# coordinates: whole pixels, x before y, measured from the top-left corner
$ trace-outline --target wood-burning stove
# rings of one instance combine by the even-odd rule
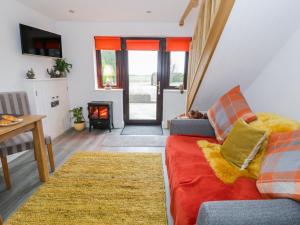
[[[92,128],[109,129],[110,133],[112,128],[114,128],[113,121],[113,102],[109,101],[93,101],[88,103],[88,108],[89,128],[90,133]]]

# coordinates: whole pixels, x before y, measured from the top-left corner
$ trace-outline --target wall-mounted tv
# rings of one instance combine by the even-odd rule
[[[28,54],[44,56],[62,58],[62,53],[61,36],[57,34],[49,32],[39,29],[32,27],[26,25],[20,24],[20,33],[21,37],[22,53],[24,54]]]

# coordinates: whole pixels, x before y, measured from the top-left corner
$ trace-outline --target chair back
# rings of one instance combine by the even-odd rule
[[[30,108],[27,93],[25,92],[0,92],[0,114],[5,114],[22,115],[26,115],[30,114]]]

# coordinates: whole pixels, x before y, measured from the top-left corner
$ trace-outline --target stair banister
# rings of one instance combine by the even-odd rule
[[[186,109],[187,113],[191,108],[204,77],[214,52],[224,28],[231,11],[234,4],[234,0],[200,0],[199,12],[195,29],[190,48],[189,60],[188,79]]]

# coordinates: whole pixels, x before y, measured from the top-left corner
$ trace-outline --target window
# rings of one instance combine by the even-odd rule
[[[160,82],[163,78],[162,88],[168,88],[173,89],[178,88],[183,85],[184,88],[186,88],[187,79],[188,59],[191,38],[187,37],[173,37],[162,39],[164,44],[160,45],[160,41],[152,39],[147,40],[145,39],[128,39],[119,37],[103,36],[94,36],[95,44],[97,68],[97,88],[103,88],[109,85],[116,88],[122,88],[122,80],[126,81],[128,74],[128,63],[126,57],[128,55],[128,51],[158,51],[159,55],[158,60],[160,59],[161,67],[158,71],[158,78]],[[165,50],[161,49],[165,45]]]
[[[168,88],[179,88],[180,85],[182,85],[186,88],[187,66],[186,67],[187,57],[187,53],[182,51],[174,51],[169,53],[169,69],[168,84]]]
[[[117,62],[118,55],[117,51],[113,50],[97,50],[97,70],[98,77],[97,75],[98,83],[98,88],[102,88],[106,86],[108,84],[113,87],[120,87],[119,74],[119,72]]]
[[[108,81],[113,86],[117,86],[117,79],[116,60],[116,52],[113,50],[101,50],[101,63],[102,79],[102,83],[105,85]]]
[[[102,88],[108,85],[114,87],[121,87],[120,80],[120,70],[119,68],[121,64],[120,62],[121,50],[121,37],[96,36],[95,39],[96,58],[97,68],[97,80],[98,88]]]
[[[190,48],[190,44],[191,38],[187,37],[169,37],[171,38],[166,38],[166,42],[167,62],[167,80],[165,81],[167,89],[168,88],[179,88],[182,84],[185,89],[186,88],[187,78],[188,57],[188,53]]]

